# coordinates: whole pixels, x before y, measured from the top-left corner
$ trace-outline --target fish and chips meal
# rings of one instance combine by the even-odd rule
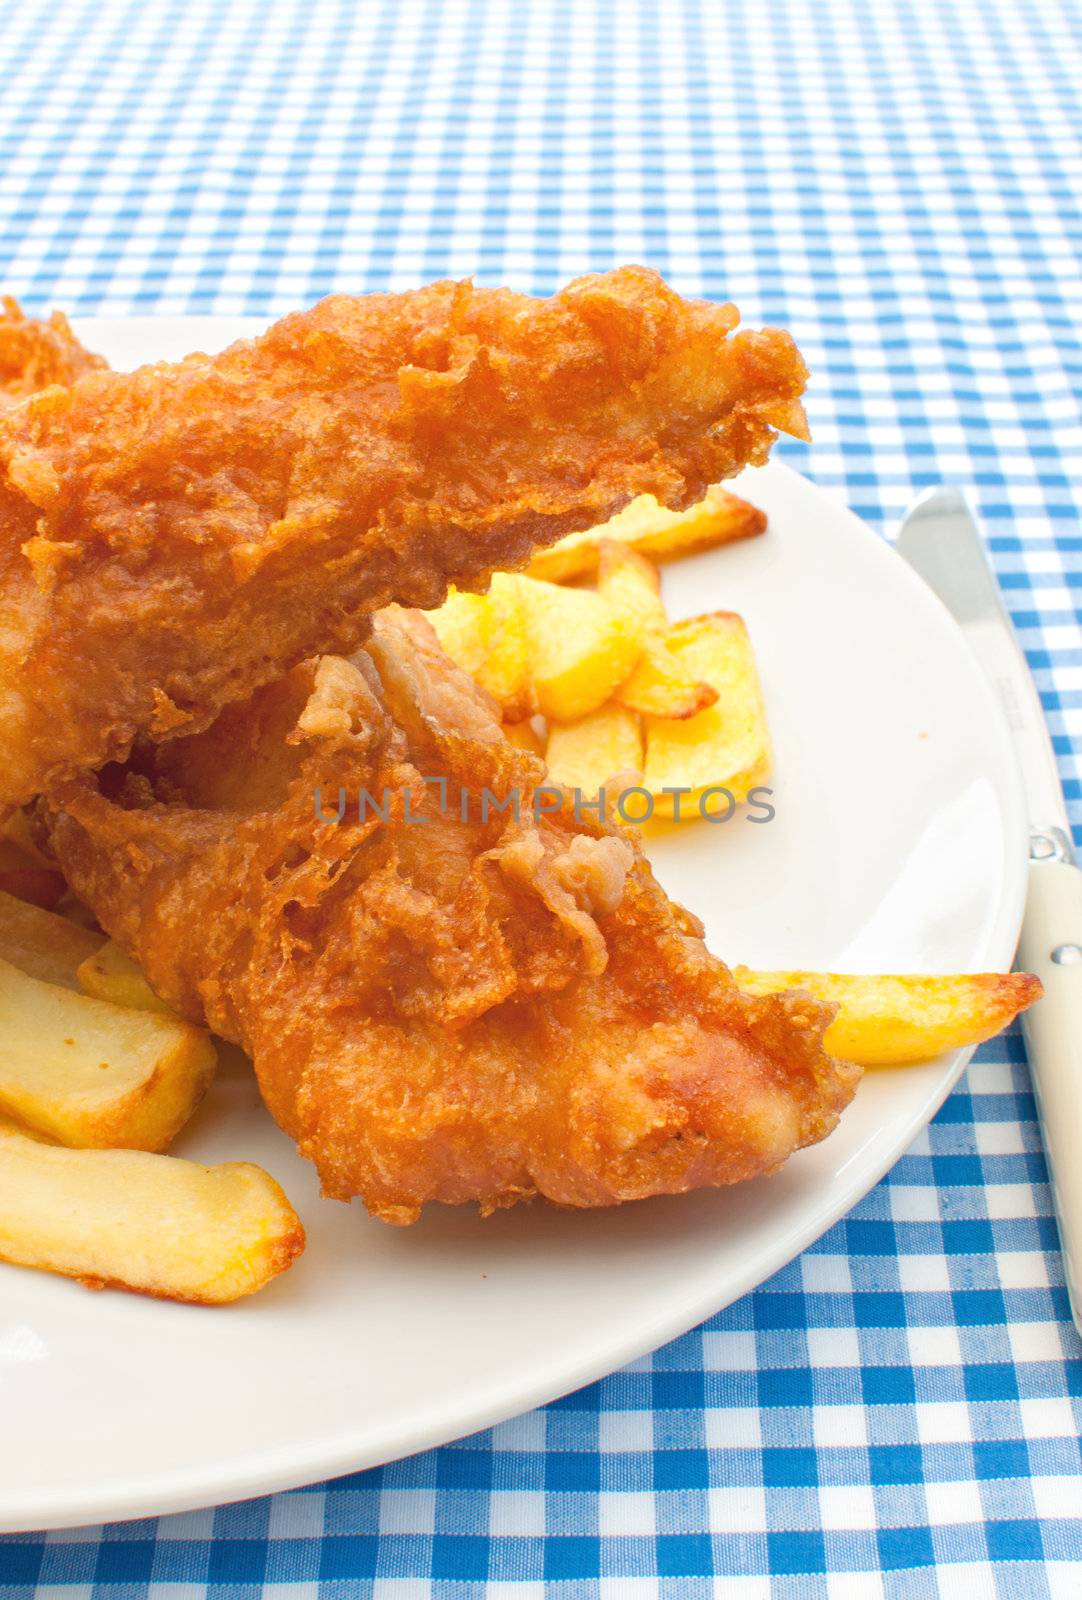
[[[803,360],[786,332],[740,330],[735,307],[682,299],[643,267],[579,278],[549,300],[448,282],[400,295],[336,296],[220,353],[118,373],[81,347],[62,316],[35,322],[6,300],[0,328],[0,1260],[174,1300],[219,1305],[262,1288],[304,1250],[304,1226],[273,1177],[243,1161],[210,1168],[166,1153],[212,1084],[220,1039],[246,1052],[270,1113],[316,1167],[323,1192],[393,1224],[413,1224],[429,1202],[476,1204],[482,1214],[538,1197],[568,1208],[604,1206],[763,1176],[832,1131],[866,1068],[906,1064],[991,1037],[1041,993],[1029,974],[874,976],[730,969],[706,948],[700,922],[664,894],[644,854],[642,824],[703,827],[768,794],[773,752],[752,637],[736,612],[668,617],[658,564],[765,534],[765,515],[721,486],[742,467],[763,464],[779,431],[805,437]]]

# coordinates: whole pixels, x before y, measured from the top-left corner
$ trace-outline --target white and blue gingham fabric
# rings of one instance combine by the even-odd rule
[[[787,457],[888,533],[917,488],[948,479],[974,485],[1002,583],[1040,686],[1081,842],[1082,634],[1080,247],[1082,20],[1076,0],[278,0],[6,0],[0,11],[0,281],[31,308],[90,313],[279,313],[334,289],[394,289],[452,273],[547,292],[578,271],[647,260],[685,291],[736,298],[749,322],[790,326],[812,365],[813,449],[785,445]],[[1033,1098],[1015,1032],[982,1050],[963,1084],[887,1180],[796,1263],[697,1331],[580,1394],[452,1446],[351,1478],[238,1506],[94,1530],[0,1537],[0,1600],[256,1600],[256,1596],[630,1600],[830,1596],[830,1600],[1082,1597],[1082,1346],[1069,1323]]]

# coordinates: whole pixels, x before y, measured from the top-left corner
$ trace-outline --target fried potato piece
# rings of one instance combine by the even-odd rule
[[[763,972],[740,966],[732,970],[739,986],[745,993],[760,996],[796,989],[806,991],[819,1000],[838,1005],[838,1012],[823,1041],[832,1054],[868,1067],[926,1061],[948,1051],[981,1042],[997,1034],[1042,995],[1040,980],[1028,973],[937,976],[909,975],[856,975],[794,971]]]
[[[660,577],[656,567],[632,547],[604,538],[599,551],[598,592],[612,604],[643,623],[645,631],[643,651],[630,676],[617,689],[615,698],[630,711],[642,714],[678,718],[690,717],[717,701],[717,690],[689,675],[682,666],[677,653],[669,646],[665,631],[668,623],[660,593]]]
[[[498,573],[493,575],[488,592],[482,595],[453,591],[442,606],[427,614],[446,653],[499,703],[503,717],[511,723],[523,721],[536,709],[536,697],[530,675],[529,654],[525,611],[520,587],[514,576]]]
[[[620,540],[653,560],[666,561],[697,553],[764,532],[767,524],[766,514],[718,486],[710,488],[703,499],[683,512],[674,512],[662,507],[652,495],[640,495],[609,521],[597,527],[568,535],[548,548],[534,553],[527,570],[530,576],[560,582],[596,576],[602,540]]]
[[[304,1228],[279,1185],[261,1168],[244,1162],[208,1167],[171,1157],[126,1150],[68,1150],[39,1142],[0,1122],[0,1260],[76,1278],[91,1288],[119,1287],[150,1296],[198,1304],[223,1304],[255,1292],[291,1265],[305,1246]]]
[[[68,1146],[129,1148],[156,1151],[167,1147],[205,1094],[216,1064],[216,1053],[207,1032],[181,1020],[119,1007],[34,978],[0,960],[0,1109],[26,1126]]]
[[[522,721],[511,723],[506,722],[502,724],[502,732],[510,743],[541,758],[545,756],[545,743],[530,718]]]
[[[668,622],[661,596],[660,577],[656,566],[633,548],[610,539],[603,539],[600,544],[597,590],[611,605],[637,619],[645,631],[660,631]]]
[[[57,905],[63,896],[66,886],[60,873],[8,839],[0,839],[0,891],[46,909],[51,909]]]
[[[551,725],[545,759],[552,780],[587,797],[596,797],[602,787],[615,777],[622,774],[638,776],[642,770],[643,750],[641,727],[638,718],[619,704],[610,702],[574,723]]]
[[[638,714],[677,720],[692,717],[716,703],[719,692],[714,686],[693,677],[683,666],[678,648],[674,649],[665,635],[648,639],[638,662],[630,675],[617,689],[615,697],[621,705]]]
[[[80,987],[77,972],[81,964],[96,953],[105,941],[105,935],[80,926],[65,918],[0,891],[0,961],[5,961],[32,977],[48,984],[58,984],[77,991]]]
[[[19,808],[9,814],[0,824],[0,840],[7,841],[16,846],[40,865],[56,870],[55,865],[42,851],[35,836],[27,809]]]
[[[576,721],[609,700],[616,688],[631,672],[643,648],[644,627],[638,619],[612,605],[597,592],[567,588],[526,578],[517,579],[523,597],[529,646],[530,669],[540,711],[555,722]]]
[[[442,605],[426,613],[447,655],[477,682],[487,658],[490,627],[490,604],[488,595],[459,591],[452,588]]]
[[[718,612],[673,624],[665,637],[669,648],[687,673],[708,683],[719,693],[716,703],[684,720],[647,717],[644,785],[655,798],[654,816],[684,818],[696,816],[700,805],[716,810],[709,791],[726,790],[738,804],[769,775],[772,756],[761,689],[751,644],[743,619],[734,613]],[[677,799],[663,789],[689,790]]]
[[[34,836],[26,810],[21,808],[14,811],[0,822],[0,892],[8,893],[28,902],[51,910],[61,901],[67,887],[55,864],[41,851]]]
[[[79,987],[86,995],[121,1007],[173,1017],[177,1014],[155,995],[140,967],[113,941],[108,940],[81,962],[76,974]]]

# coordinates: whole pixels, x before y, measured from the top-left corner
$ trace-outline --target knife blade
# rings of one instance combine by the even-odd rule
[[[948,607],[997,695],[1013,741],[1027,803],[1030,826],[1030,862],[1026,905],[1018,951],[1020,965],[1041,977],[1046,994],[1021,1018],[1048,1162],[1072,1317],[1082,1334],[1082,872],[1075,864],[1069,818],[1039,694],[1012,626],[967,497],[959,488],[943,487],[922,493],[907,513],[898,536],[897,551]]]
[[[1031,832],[1042,837],[1034,842],[1039,858],[1073,859],[1070,825],[1052,744],[1039,695],[1009,617],[966,496],[960,488],[946,487],[927,491],[916,500],[903,521],[895,547],[951,611],[996,692],[1014,743],[1026,798]]]

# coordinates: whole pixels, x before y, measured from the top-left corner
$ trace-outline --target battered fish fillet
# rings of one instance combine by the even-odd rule
[[[55,311],[47,321],[27,317],[13,296],[2,296],[0,304],[0,408],[19,401],[53,384],[69,385],[86,373],[107,368],[105,360],[85,349],[73,333],[65,316]]]
[[[333,297],[212,359],[201,355],[128,373],[89,372],[67,389],[50,388],[0,416],[0,806],[21,803],[76,771],[125,757],[139,732],[159,740],[206,726],[220,710],[315,652],[351,652],[364,638],[369,613],[393,600],[431,608],[442,600],[447,581],[483,587],[492,569],[524,563],[533,547],[605,519],[640,491],[678,508],[698,499],[709,484],[766,457],[778,427],[802,434],[805,367],[787,333],[734,332],[736,308],[682,299],[644,268],[579,279],[549,301],[448,282],[403,295]]]
[[[795,992],[755,1000],[739,992],[726,967],[707,952],[696,920],[665,897],[633,839],[600,819],[575,820],[570,795],[544,786],[544,764],[504,738],[484,696],[443,656],[424,618],[391,609],[353,662],[331,656],[307,662],[193,739],[144,749],[132,764],[70,782],[44,818],[67,878],[169,1002],[249,1051],[270,1111],[316,1165],[326,1194],[362,1202],[388,1223],[412,1223],[426,1202],[477,1202],[485,1212],[537,1194],[566,1206],[589,1207],[734,1182],[775,1170],[794,1150],[828,1135],[854,1091],[860,1069],[828,1057],[820,1041],[834,1010]]]

